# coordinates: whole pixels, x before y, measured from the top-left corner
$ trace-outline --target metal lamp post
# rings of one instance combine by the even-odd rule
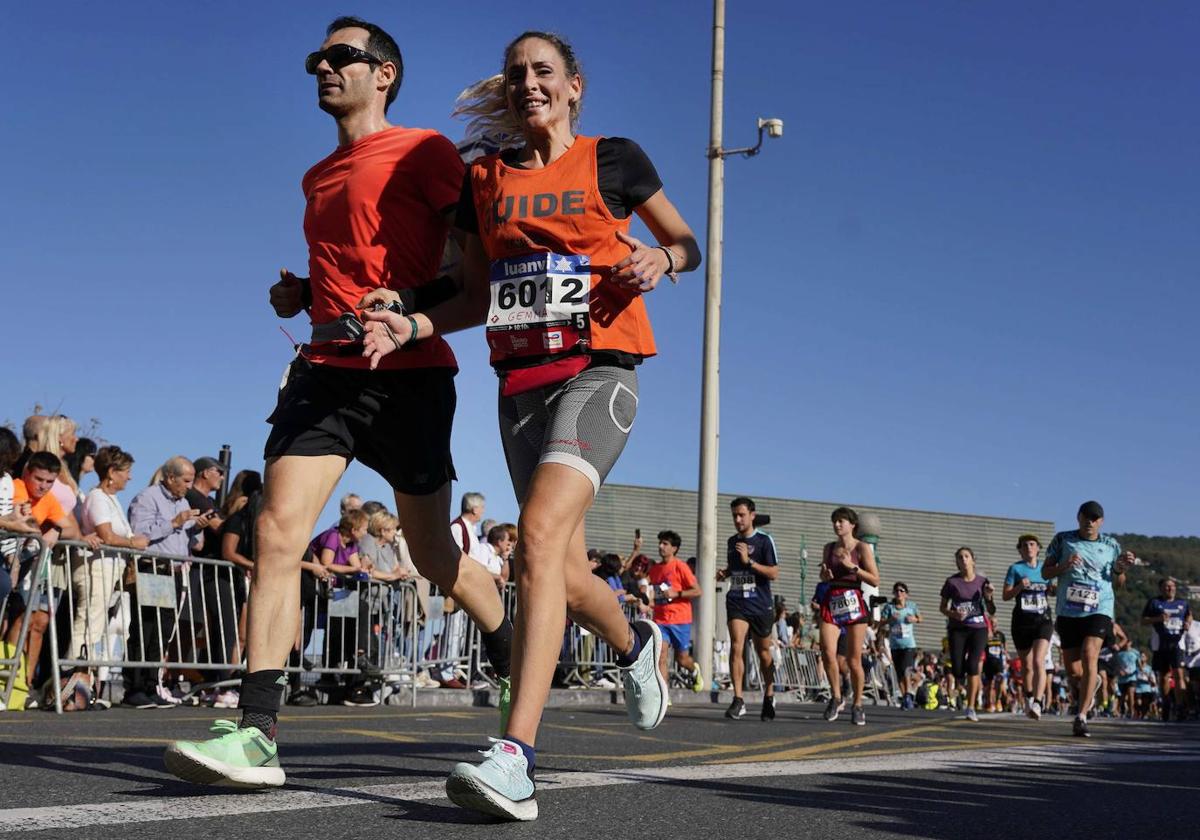
[[[697,573],[705,588],[716,579],[716,507],[719,428],[719,334],[721,299],[724,180],[724,157],[737,154],[752,158],[760,151],[764,136],[779,137],[783,134],[783,120],[771,118],[758,120],[758,142],[752,147],[722,149],[723,118],[725,0],[714,0],[710,140],[707,154],[709,161],[707,250],[706,255],[706,286],[698,507]],[[715,595],[707,594],[700,598],[698,630],[695,646],[696,659],[712,674],[715,621]]]

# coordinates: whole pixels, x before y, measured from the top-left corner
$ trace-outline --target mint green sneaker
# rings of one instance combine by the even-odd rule
[[[507,727],[511,711],[511,679],[508,677],[500,677],[498,680],[498,705],[500,716],[500,728],[499,733],[502,738],[507,734]]]
[[[669,700],[668,687],[658,666],[663,646],[661,631],[656,623],[639,618],[634,624],[645,624],[650,631],[650,638],[643,647],[632,667],[624,670],[623,678],[627,713],[632,723],[639,729],[648,730],[656,728],[665,716]]]
[[[699,664],[695,663],[692,673],[693,680],[691,687],[692,691],[696,693],[702,692],[705,688],[705,684],[702,671]]]
[[[255,727],[240,728],[231,720],[216,720],[210,730],[219,736],[205,741],[177,741],[170,744],[163,755],[167,770],[178,778],[195,783],[247,789],[282,786],[286,778],[277,758],[277,745]]]
[[[455,804],[466,809],[514,821],[530,821],[538,819],[538,810],[534,785],[528,774],[528,764],[520,747],[511,741],[488,738],[494,744],[489,750],[481,752],[485,759],[477,766],[467,763],[457,763],[446,782],[447,797]]]

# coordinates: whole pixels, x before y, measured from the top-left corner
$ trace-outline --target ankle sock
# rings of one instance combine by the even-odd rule
[[[506,735],[504,739],[518,746],[521,750],[527,762],[527,771],[528,777],[532,780],[534,776],[535,759],[536,757],[535,748],[516,738]]]
[[[282,670],[265,670],[247,674],[242,679],[238,708],[242,710],[242,717],[238,728],[256,727],[269,739],[274,740],[283,687],[287,685],[287,678]]]
[[[626,654],[622,654],[617,657],[616,664],[621,667],[631,667],[636,661],[643,648],[650,638],[651,634],[650,630],[640,623],[631,623],[630,626],[634,639],[632,649]]]

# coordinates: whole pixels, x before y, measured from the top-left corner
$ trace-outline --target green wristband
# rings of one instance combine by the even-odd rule
[[[419,325],[412,315],[405,316],[406,317],[411,329],[411,334],[408,340],[405,344],[410,344],[418,339],[418,335]]]

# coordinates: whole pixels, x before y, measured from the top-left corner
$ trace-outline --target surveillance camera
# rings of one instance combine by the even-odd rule
[[[759,118],[757,126],[761,129],[765,128],[769,137],[776,138],[783,136],[784,125],[783,120],[775,118]]]

